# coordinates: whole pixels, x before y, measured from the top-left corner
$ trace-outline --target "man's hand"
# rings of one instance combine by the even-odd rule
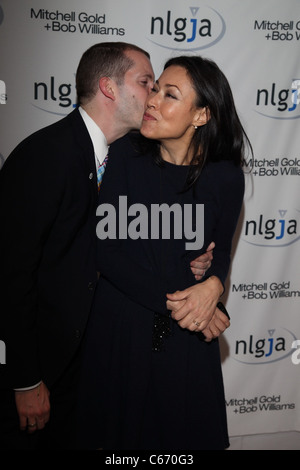
[[[196,281],[201,280],[205,273],[211,266],[213,258],[213,249],[215,248],[215,244],[213,241],[208,247],[205,253],[200,256],[191,262],[190,265],[192,271],[195,276]]]
[[[50,404],[49,397],[50,393],[43,381],[40,385],[33,389],[26,391],[15,391],[15,400],[20,422],[20,429],[25,430],[27,429],[30,434],[38,430],[43,429],[45,425],[49,420],[50,414]]]

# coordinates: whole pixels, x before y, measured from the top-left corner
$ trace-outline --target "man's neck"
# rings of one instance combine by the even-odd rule
[[[118,120],[115,116],[114,110],[110,109],[104,106],[101,109],[101,113],[99,110],[99,106],[91,102],[86,105],[81,105],[85,111],[98,126],[101,130],[105,136],[108,145],[126,134],[129,130],[119,128],[118,124]]]

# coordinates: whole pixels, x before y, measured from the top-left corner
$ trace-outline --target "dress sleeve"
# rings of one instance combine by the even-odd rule
[[[220,206],[218,222],[214,231],[213,241],[215,242],[216,246],[214,250],[212,265],[210,269],[206,273],[206,278],[213,275],[217,276],[224,285],[230,267],[232,242],[237,225],[241,210],[243,201],[245,185],[244,180],[244,175],[242,169],[235,167],[226,177],[225,181],[223,181],[222,188],[219,195]]]
[[[158,274],[134,261],[128,253],[123,249],[122,244],[127,241],[118,238],[118,227],[116,230],[115,221],[119,221],[119,196],[128,196],[128,184],[126,176],[128,169],[126,151],[126,145],[122,145],[119,149],[123,152],[121,156],[116,155],[110,156],[103,179],[99,195],[99,203],[97,211],[97,234],[98,238],[97,249],[97,268],[100,274],[130,299],[140,304],[150,310],[167,315],[168,313],[166,305],[166,292],[163,288],[164,284]],[[99,238],[100,231],[102,233],[106,222],[106,227],[109,232],[109,236],[105,239]]]

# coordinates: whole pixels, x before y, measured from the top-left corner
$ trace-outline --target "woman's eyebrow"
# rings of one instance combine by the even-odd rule
[[[166,83],[164,86],[165,88],[168,87],[174,87],[178,89],[180,92],[180,90],[177,85],[173,84]],[[155,83],[159,86],[160,86],[158,78]]]

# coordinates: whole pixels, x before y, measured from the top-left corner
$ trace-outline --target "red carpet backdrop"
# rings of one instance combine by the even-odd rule
[[[300,270],[299,265],[300,229],[300,17],[299,0],[185,0],[178,2],[171,0],[27,0],[0,0],[0,133],[0,165],[19,141],[34,131],[59,119],[71,111],[76,103],[75,72],[82,53],[94,43],[104,41],[120,41],[133,42],[149,51],[156,75],[160,75],[165,59],[182,54],[197,54],[214,59],[229,79],[241,119],[253,145],[254,157],[248,156],[244,162],[246,185],[244,204],[233,249],[233,262],[226,288],[225,301],[233,323],[221,340],[226,397],[230,435],[235,436],[300,430]]]

